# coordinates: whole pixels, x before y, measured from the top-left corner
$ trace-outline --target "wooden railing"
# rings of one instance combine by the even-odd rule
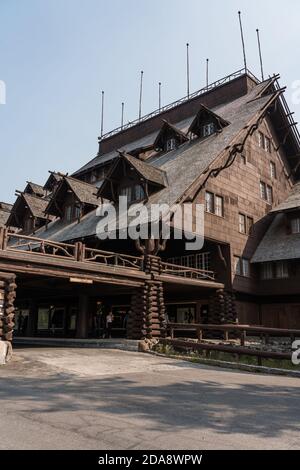
[[[220,325],[210,324],[202,324],[168,323],[168,330],[172,339],[175,339],[175,331],[194,331],[199,341],[204,339],[203,331],[210,331],[221,332],[225,341],[229,341],[230,332],[233,333],[240,338],[240,345],[244,347],[247,335],[248,334],[252,334],[252,336],[258,336],[264,340],[265,344],[268,344],[271,336],[284,337],[290,337],[292,342],[296,337],[300,337],[300,330],[296,329],[289,329],[271,328],[262,326],[258,326],[231,324],[224,324]]]
[[[135,269],[143,272],[145,268],[143,256],[135,256],[114,252],[105,251],[86,247],[81,241],[73,244],[58,242],[11,232],[6,229],[0,228],[0,250],[35,254],[41,256],[60,258],[65,258],[80,262],[94,263],[121,268]],[[183,277],[190,279],[215,281],[215,275],[213,271],[197,269],[164,262],[158,258],[158,269],[161,274]]]
[[[161,262],[161,274],[169,274],[183,277],[191,279],[199,279],[206,280],[215,281],[215,273],[212,271],[193,268],[178,265],[166,262]]]
[[[90,263],[97,263],[109,266],[131,268],[129,269],[143,270],[143,257],[135,256],[88,248],[84,244],[80,242],[73,244],[64,243],[47,240],[6,231],[2,229],[0,232],[0,249],[8,251],[29,253],[41,256],[72,259],[71,260]]]

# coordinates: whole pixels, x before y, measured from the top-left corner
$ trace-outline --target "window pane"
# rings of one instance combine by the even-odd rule
[[[274,162],[270,162],[270,175],[272,179],[276,179],[276,167]]]
[[[254,224],[254,221],[252,217],[247,217],[247,231],[249,235],[252,231],[252,228]]]
[[[266,136],[265,135],[264,142],[264,146],[265,150],[269,153],[271,153],[271,143],[270,138],[269,138]]]
[[[216,196],[215,199],[215,214],[219,216],[223,216],[223,197],[219,196]]]
[[[207,192],[206,191],[205,198],[205,210],[210,213],[214,213],[214,197],[213,193]]]
[[[241,259],[238,257],[234,257],[235,269],[235,273],[238,275],[242,275],[242,266]]]
[[[258,132],[258,141],[259,147],[263,148],[264,146],[264,135],[260,132]]]
[[[300,233],[300,218],[294,218],[293,220],[292,218],[291,225],[291,229],[292,233]]]
[[[272,187],[268,185],[266,188],[267,195],[267,199],[268,203],[272,204],[273,202],[273,192]]]
[[[246,219],[245,215],[241,214],[239,214],[239,232],[244,233],[245,235],[246,231]]]
[[[272,279],[273,277],[273,264],[271,263],[264,263],[262,266],[262,279]]]
[[[260,182],[260,195],[262,199],[267,200],[266,188],[266,184],[264,182]]]
[[[281,278],[279,279],[287,278],[289,277],[288,272],[288,267],[286,262],[277,262],[276,265],[276,278]]]
[[[203,137],[209,136],[210,135],[214,133],[214,123],[210,123],[203,126]]]
[[[250,264],[249,260],[243,258],[242,261],[242,272],[243,276],[248,277],[250,276]]]

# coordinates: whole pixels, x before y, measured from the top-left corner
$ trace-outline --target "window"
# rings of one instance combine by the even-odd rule
[[[173,264],[187,267],[200,269],[203,270],[211,270],[210,253],[208,252],[202,252],[204,253],[199,253],[195,254],[172,258],[167,259],[167,262]]]
[[[273,264],[271,263],[263,263],[261,269],[261,275],[262,279],[266,280],[268,279],[272,279],[273,277]]]
[[[276,174],[276,166],[274,162],[272,161],[270,161],[270,175],[272,179],[276,179],[277,175]]]
[[[210,192],[206,192],[205,197],[205,208],[206,212],[213,213],[214,213],[214,194]]]
[[[166,151],[170,151],[175,149],[176,147],[176,139],[172,138],[170,139],[168,139],[166,143]]]
[[[267,200],[267,196],[266,185],[264,182],[260,182],[260,193],[261,199],[266,200]]]
[[[279,262],[271,262],[263,263],[261,267],[261,277],[263,280],[276,279],[285,279],[289,277],[288,265],[286,261],[281,261]]]
[[[142,186],[138,184],[134,184],[136,185],[129,186],[125,186],[120,188],[120,193],[119,191],[120,196],[126,196],[128,200],[128,202],[140,201],[145,198],[145,192]]]
[[[259,131],[258,134],[258,143],[260,148],[264,148],[264,137],[263,133]]]
[[[254,223],[254,219],[251,217],[247,216],[247,233],[250,234],[252,233],[252,231]]]
[[[261,198],[270,204],[274,203],[273,202],[273,191],[272,187],[261,181],[260,184],[260,194]]]
[[[71,222],[72,220],[72,207],[73,206],[69,205],[67,207],[66,205],[65,212],[65,218],[67,222]]]
[[[224,212],[223,207],[223,197],[215,195],[215,214],[219,216],[223,217]]]
[[[275,267],[276,265],[276,277],[277,279],[281,279],[288,278],[289,276],[288,271],[288,267],[286,262],[276,262]]]
[[[79,206],[75,206],[74,209],[74,219],[79,219],[81,215],[81,208]]]
[[[202,129],[202,133],[203,137],[205,137],[209,136],[215,132],[215,127],[214,123],[209,123],[205,125],[204,125]]]
[[[300,218],[293,218],[291,221],[291,231],[293,234],[300,233]]]
[[[264,149],[269,153],[271,153],[271,141],[269,137],[265,136],[264,137]]]
[[[273,202],[273,190],[271,186],[267,185],[266,187],[267,195],[267,202],[270,204],[274,203]]]
[[[235,265],[235,274],[241,276],[246,277],[250,277],[250,262],[248,259],[236,256],[234,257]]]
[[[246,216],[243,214],[239,213],[239,232],[245,234],[246,234],[247,231],[246,226]]]
[[[205,195],[205,208],[206,212],[214,214],[218,216],[223,217],[224,215],[224,201],[222,196],[219,196],[207,191]]]

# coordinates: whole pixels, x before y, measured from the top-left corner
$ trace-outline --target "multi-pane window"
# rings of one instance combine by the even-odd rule
[[[272,161],[270,161],[270,175],[272,179],[276,179],[277,175],[276,174],[276,166],[274,162]]]
[[[251,234],[254,223],[254,219],[251,217],[247,216],[246,220],[247,228],[247,233],[250,234]]]
[[[207,191],[205,194],[205,211],[222,217],[224,216],[224,201],[223,197]]]
[[[250,260],[242,257],[235,256],[235,274],[241,276],[246,277],[250,277]]]
[[[264,137],[264,149],[269,153],[271,153],[271,141],[269,137],[265,136]]]
[[[288,266],[287,262],[283,261],[278,261],[280,262],[271,262],[263,263],[261,267],[261,278],[265,280],[272,279],[285,279],[289,277],[289,273]]]
[[[213,213],[214,213],[214,194],[210,192],[207,191],[205,194],[205,208],[206,212]]]
[[[216,195],[215,198],[215,214],[222,217],[224,212],[223,207],[223,197]]]
[[[270,204],[274,203],[273,202],[273,191],[272,187],[261,181],[260,184],[260,193],[261,199],[265,200],[266,201]]]
[[[72,220],[72,216],[73,206],[71,205],[69,205],[65,207],[65,218],[67,222],[71,222]]]
[[[189,255],[179,257],[175,257],[167,259],[167,262],[178,265],[187,267],[200,269],[203,270],[210,270],[211,268],[210,257],[210,253],[208,252],[202,252],[204,253],[200,253]]]
[[[271,139],[261,132],[259,130],[258,135],[258,143],[259,147],[264,149],[266,152],[271,153]]]
[[[144,199],[145,197],[145,192],[142,186],[138,184],[134,184],[136,185],[125,186],[120,188],[120,193],[119,191],[120,196],[126,196],[128,201],[129,202],[140,201]]]
[[[259,131],[258,134],[258,141],[259,147],[264,148],[264,135],[263,133]]]
[[[176,147],[176,140],[175,138],[171,138],[166,141],[166,151],[170,151],[175,149]]]
[[[262,279],[268,280],[266,279],[272,279],[273,277],[273,263],[267,262],[269,263],[263,263],[261,267],[261,275]]]
[[[266,187],[267,197],[267,202],[270,204],[274,203],[273,202],[273,190],[271,186],[267,185]]]
[[[261,199],[266,200],[267,200],[266,184],[265,183],[261,181],[260,184],[260,193]]]
[[[239,213],[239,232],[245,234],[246,234],[247,229],[246,228],[246,216],[243,214]]]
[[[208,123],[202,127],[202,133],[203,137],[205,137],[209,136],[215,132],[215,127],[214,123]]]
[[[300,233],[300,217],[296,218],[293,218],[291,221],[291,231],[293,234]]]

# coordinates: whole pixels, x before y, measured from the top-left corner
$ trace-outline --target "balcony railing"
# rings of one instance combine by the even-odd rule
[[[215,281],[215,274],[213,271],[201,269],[187,267],[179,265],[166,262],[161,262],[161,273],[164,274],[174,275],[179,276],[190,279],[206,280]]]

